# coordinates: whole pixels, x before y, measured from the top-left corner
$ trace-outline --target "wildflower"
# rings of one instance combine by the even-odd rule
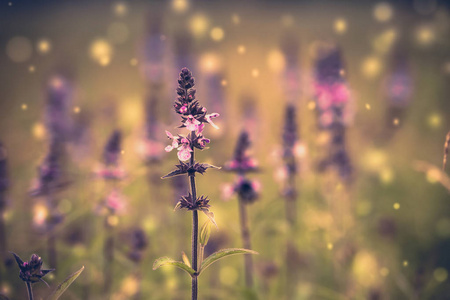
[[[187,118],[187,119],[184,124],[189,131],[194,131],[198,130],[198,126],[202,123],[197,120],[191,115],[190,114]]]
[[[259,196],[259,192],[261,188],[261,185],[259,181],[253,180],[253,181],[243,177],[239,177],[234,187],[234,190],[245,204],[249,204],[254,202]]]
[[[217,129],[219,129],[219,127],[213,123],[212,118],[220,117],[218,113],[211,113],[213,114],[209,114],[205,116],[205,118],[206,122],[207,122],[212,126]]]
[[[253,158],[249,156],[248,151],[250,144],[249,136],[247,131],[243,131],[240,135],[236,146],[234,155],[232,160],[226,163],[224,167],[225,170],[238,173],[242,173],[253,172],[258,170],[258,162]]]
[[[148,239],[144,231],[140,228],[134,228],[129,234],[130,249],[128,253],[128,258],[134,262],[137,263],[141,261],[143,256],[143,252],[145,251],[148,246]]]
[[[111,135],[108,140],[103,152],[103,160],[106,166],[107,165],[116,165],[119,163],[119,159],[121,152],[121,139],[122,141],[121,133],[119,130],[115,130]]]
[[[55,271],[52,269],[42,269],[42,265],[43,263],[42,258],[35,254],[34,253],[31,257],[29,261],[23,262],[20,257],[16,254],[12,252],[18,265],[20,269],[19,277],[25,282],[30,283],[35,283],[41,281],[45,282],[42,278],[51,271]]]

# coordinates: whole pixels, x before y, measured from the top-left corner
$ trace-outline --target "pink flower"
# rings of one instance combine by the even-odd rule
[[[121,213],[124,211],[125,207],[126,206],[124,197],[116,190],[113,190],[107,197],[105,200],[105,205],[111,212],[116,213]]]
[[[211,113],[213,114],[209,114],[205,116],[206,121],[212,126],[217,129],[219,129],[219,127],[213,123],[212,118],[215,118],[221,116],[217,113]]]
[[[166,131],[166,135],[167,135],[169,139],[172,139],[172,145],[168,145],[165,149],[166,152],[169,152],[178,147],[179,143],[178,142],[178,137],[174,137],[170,132]]]
[[[221,187],[221,195],[222,199],[226,201],[230,200],[230,199],[234,192],[234,185],[230,184],[223,184]]]
[[[194,131],[198,130],[199,126],[202,123],[196,119],[191,115],[190,114],[187,118],[187,119],[184,124],[189,131]]]
[[[185,114],[187,111],[187,105],[183,105],[179,110],[179,111],[181,114]]]
[[[190,159],[191,157],[191,152],[193,152],[194,151],[190,148],[189,144],[183,144],[178,148],[178,152],[177,155],[180,161],[186,161]]]

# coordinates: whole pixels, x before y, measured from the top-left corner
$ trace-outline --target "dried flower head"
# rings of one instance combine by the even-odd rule
[[[19,277],[25,282],[34,283],[41,281],[45,282],[42,278],[47,274],[54,269],[42,269],[42,265],[43,263],[42,258],[35,254],[34,253],[31,257],[29,261],[23,262],[19,256],[12,252],[18,265],[20,269]]]

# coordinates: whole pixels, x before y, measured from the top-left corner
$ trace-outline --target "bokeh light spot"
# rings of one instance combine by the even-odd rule
[[[32,129],[31,129],[33,137],[37,140],[43,140],[46,134],[46,130],[44,124],[40,122],[36,122],[32,127]]]
[[[237,49],[237,52],[242,55],[246,53],[246,47],[243,45],[239,45]]]
[[[192,34],[197,37],[201,37],[202,36],[207,32],[209,24],[209,20],[208,19],[205,15],[201,14],[196,14],[190,19],[189,23],[189,27]]]
[[[417,28],[415,34],[417,42],[422,46],[428,46],[432,44],[435,40],[435,33],[433,29],[429,26],[422,25]]]
[[[112,58],[113,52],[113,48],[109,42],[103,39],[98,39],[94,41],[93,41],[90,46],[89,51],[90,56],[94,61],[102,66],[107,66],[110,62]]]
[[[442,282],[446,281],[448,277],[448,273],[446,269],[444,268],[438,268],[433,271],[433,276],[438,282]]]
[[[201,56],[199,60],[201,70],[207,73],[213,73],[218,71],[221,67],[221,61],[219,57],[216,54],[212,53],[206,53]]]
[[[383,2],[375,5],[373,13],[375,19],[380,22],[386,22],[390,20],[393,16],[393,10],[392,6],[388,3]]]
[[[251,73],[252,77],[256,78],[259,77],[260,74],[259,69],[255,68],[253,69],[252,69]]]
[[[381,63],[378,57],[374,56],[370,56],[363,60],[361,67],[361,71],[364,76],[369,79],[372,79],[376,77],[380,74],[382,67]]]
[[[221,41],[224,37],[225,34],[223,29],[219,27],[213,27],[210,33],[211,38],[215,41]]]
[[[400,204],[398,203],[394,203],[393,206],[394,209],[396,210],[400,209]]]
[[[270,70],[276,73],[278,73],[284,70],[286,64],[284,55],[278,50],[273,50],[271,51],[270,51],[267,57],[267,63]]]
[[[38,53],[43,55],[47,54],[51,51],[52,47],[50,40],[43,38],[45,39],[40,39],[37,43],[37,47],[36,45],[37,51]]]
[[[183,13],[188,10],[189,6],[189,1],[187,0],[172,0],[172,8],[175,12],[179,13]]]
[[[128,13],[128,5],[124,2],[115,2],[112,7],[114,15],[118,17],[123,17],[127,15]]]
[[[339,34],[344,34],[347,30],[347,24],[346,20],[342,18],[339,18],[335,20],[333,26],[334,31]]]
[[[240,16],[237,14],[232,14],[231,19],[233,24],[237,25],[240,24],[241,20],[240,21]]]

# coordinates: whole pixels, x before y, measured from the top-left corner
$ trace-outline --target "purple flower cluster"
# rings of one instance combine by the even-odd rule
[[[218,113],[207,114],[207,109],[199,104],[195,97],[194,80],[191,73],[187,68],[182,68],[178,82],[177,94],[178,96],[174,106],[175,112],[181,115],[182,122],[179,128],[187,128],[190,132],[189,136],[179,135],[175,136],[166,130],[167,137],[171,140],[171,144],[165,148],[166,152],[170,152],[174,149],[178,149],[178,157],[180,161],[186,161],[190,159],[194,148],[197,148],[201,150],[205,149],[210,140],[203,136],[203,130],[206,122],[208,123],[217,129],[219,128],[213,123],[212,119],[218,117]]]
[[[19,277],[24,281],[28,283],[35,283],[43,280],[42,278],[54,269],[42,269],[43,261],[38,255],[34,254],[31,257],[29,261],[23,261],[19,256],[14,253],[12,253],[14,256],[16,261],[19,266],[20,270]]]
[[[256,160],[249,155],[248,151],[251,145],[248,132],[244,130],[241,133],[235,148],[233,159],[224,165],[224,169],[227,171],[237,173],[237,180],[231,185],[223,185],[223,196],[226,200],[234,194],[237,194],[244,203],[252,203],[258,198],[261,187],[261,184],[255,180],[251,180],[246,177],[246,173],[258,171],[258,164]]]
[[[341,52],[337,47],[321,57],[316,63],[316,78],[314,86],[315,90],[316,108],[318,115],[319,127],[322,129],[327,129],[333,126],[334,123],[338,122],[346,125],[351,122],[352,117],[352,113],[350,105],[350,92],[348,87],[344,78],[345,71],[341,56]]]
[[[346,147],[346,139],[345,141],[346,128],[350,121],[351,117],[350,94],[349,90],[343,75],[345,71],[339,48],[336,47],[330,51],[323,53],[321,57],[316,63],[316,83],[315,87],[316,95],[316,105],[319,121],[319,128],[328,131],[331,138],[328,147],[329,155],[319,164],[319,169],[323,170],[331,166],[335,166],[341,178],[347,181],[351,178],[352,168],[349,156]]]

